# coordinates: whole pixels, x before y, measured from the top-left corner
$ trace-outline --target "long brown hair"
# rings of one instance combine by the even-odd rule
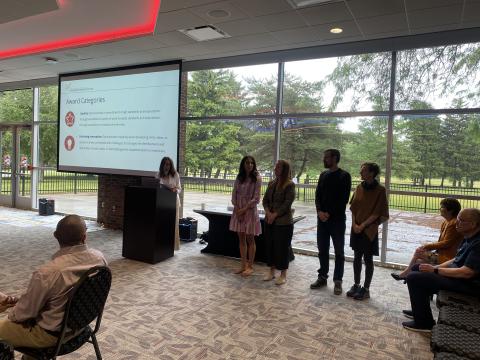
[[[243,157],[240,163],[239,170],[239,172],[237,176],[237,179],[242,183],[247,179],[247,175],[245,169],[245,165],[246,161],[250,159],[253,162],[254,166],[252,171],[249,175],[250,179],[254,182],[256,182],[257,181],[258,173],[256,166],[256,162],[253,156],[248,155]]]
[[[166,157],[162,158],[159,168],[159,177],[163,177],[168,176],[174,177],[176,172],[172,159],[169,157]],[[164,170],[165,164],[168,160],[170,163],[170,169],[167,175],[164,174]]]
[[[281,165],[282,169],[280,176],[275,179],[276,185],[278,187],[282,189],[284,189],[291,181],[291,168],[290,163],[286,160],[281,159],[276,162]]]

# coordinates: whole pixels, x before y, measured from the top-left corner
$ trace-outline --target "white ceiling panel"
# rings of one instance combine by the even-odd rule
[[[172,32],[163,33],[161,34],[157,34],[153,36],[154,39],[160,41],[160,43],[164,44],[168,46],[177,46],[190,44],[194,44],[195,40],[192,39],[180,32],[176,31],[172,31]]]
[[[192,48],[189,46],[182,45],[180,46],[175,46],[162,49],[159,49],[151,51],[154,56],[160,61],[179,59],[184,59],[189,57],[192,52]],[[198,52],[204,54],[206,51],[197,51]]]
[[[383,33],[387,33],[397,31],[408,31],[407,19],[405,13],[400,13],[398,14],[392,14],[381,16],[374,17],[370,18],[366,18],[358,19],[357,21],[360,28],[365,35],[373,35]]]
[[[462,28],[475,28],[480,27],[480,19],[478,19],[474,21],[465,22],[462,24]]]
[[[465,1],[463,0],[405,0],[406,4],[407,10],[408,11],[423,9],[428,9],[436,7],[442,7],[452,5],[456,5],[461,4]]]
[[[5,59],[0,61],[0,70],[15,69],[32,67],[41,64],[43,65],[45,63],[44,56],[48,55],[39,55],[37,56],[28,56],[16,58]]]
[[[121,66],[139,64],[146,63],[150,63],[158,61],[158,57],[148,51],[140,51],[136,52],[126,53],[111,58],[111,66]]]
[[[251,19],[246,19],[228,22],[222,23],[217,26],[220,29],[232,36],[239,36],[253,34],[258,33],[262,33],[269,32],[265,26],[262,21],[260,21],[261,17],[257,18]]]
[[[370,17],[403,12],[405,11],[404,6],[404,0],[350,0],[346,2],[348,6],[352,11],[355,18],[359,18]]]
[[[58,10],[58,6],[56,0],[0,0],[0,24],[6,23],[12,21],[56,10]]]
[[[231,2],[237,6],[248,14],[253,17],[272,14],[280,12],[283,12],[292,10],[292,7],[288,4],[286,0],[231,0]]]
[[[81,58],[86,58],[97,57],[99,58],[113,54],[112,50],[102,44],[97,44],[99,45],[94,45],[83,47],[65,50],[66,52],[78,55]]]
[[[480,19],[480,1],[476,2],[471,1],[467,1],[465,5],[465,9],[463,15],[463,19],[462,19],[464,23],[468,23],[472,22],[477,23]]]
[[[181,54],[180,58],[191,56],[195,54],[198,54],[202,56],[212,51],[207,47],[205,42],[200,42],[202,43],[197,42],[197,43],[187,45],[183,45],[172,47],[156,49],[153,49],[149,51],[154,56],[159,59],[163,59],[172,58],[173,54],[176,54],[177,57]]]
[[[456,5],[412,11],[409,11],[408,14],[409,24],[411,29],[419,28],[423,28],[436,27],[445,25],[450,27],[451,24],[459,24],[460,22],[462,10],[462,4],[460,3]]]
[[[322,31],[316,27],[308,27],[304,28],[287,30],[283,30],[270,33],[282,44],[295,43],[302,43],[309,42],[318,41],[322,39],[320,31]]]
[[[218,2],[218,0],[161,0],[160,12],[168,12],[192,7],[210,3],[214,2]]]
[[[393,38],[397,37],[406,36],[410,35],[410,31],[408,29],[404,29],[404,30],[391,31],[391,32],[378,33],[375,35],[377,39]]]
[[[294,11],[279,13],[275,14],[267,15],[255,18],[255,20],[261,23],[270,31],[278,31],[278,30],[295,28],[306,27],[307,25],[303,18]]]
[[[339,34],[333,34],[330,32],[331,24],[325,24],[314,26],[307,28],[288,30],[274,32],[270,33],[282,44],[295,43],[303,47],[308,46],[314,46],[310,43],[322,43],[326,41],[335,40],[339,42],[345,41],[342,39],[351,38],[361,38],[362,36],[358,29],[355,21],[339,22],[338,26],[342,28],[343,32]]]
[[[14,78],[11,78],[7,76],[7,75],[0,72],[0,83],[3,83],[12,82]]]
[[[192,13],[187,10],[179,10],[166,13],[160,13],[158,17],[157,24],[155,31],[156,34],[161,33],[182,29],[195,27],[198,26],[206,25],[205,20]]]
[[[249,49],[247,48],[256,49],[271,46],[278,45],[279,41],[267,32],[266,34],[250,35],[243,36],[234,38],[215,40],[215,41],[206,42],[206,46],[212,51],[223,51],[227,50],[234,51],[240,49]]]
[[[353,20],[352,14],[348,9],[344,2],[328,4],[320,6],[307,8],[298,10],[298,13],[302,15],[309,25],[314,25],[330,23],[336,23],[334,22]]]
[[[9,70],[6,74],[8,77],[20,80],[26,80],[34,78],[40,78],[56,76],[56,70],[45,69],[42,67],[33,67],[33,68],[13,70]]]
[[[206,24],[211,24],[222,23],[228,21],[239,20],[248,18],[249,16],[246,12],[240,9],[234,4],[226,2],[213,2],[215,3],[189,8],[189,11],[196,15],[204,20]],[[219,18],[209,15],[209,11],[222,10],[229,14],[228,16]]]

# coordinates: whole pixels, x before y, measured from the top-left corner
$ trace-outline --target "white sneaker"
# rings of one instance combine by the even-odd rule
[[[268,273],[268,274],[264,276],[263,281],[270,281],[274,279],[275,278],[274,274],[270,273]]]

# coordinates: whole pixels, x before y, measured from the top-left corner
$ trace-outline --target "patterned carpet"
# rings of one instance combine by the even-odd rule
[[[395,282],[389,277],[390,270],[376,267],[370,301],[359,302],[340,296],[333,295],[333,284],[322,290],[309,290],[309,283],[315,278],[318,261],[315,257],[297,256],[291,266],[287,284],[281,287],[260,280],[266,267],[258,265],[254,276],[244,279],[231,273],[239,265],[235,259],[200,254],[201,245],[197,243],[184,244],[175,257],[154,266],[121,258],[122,233],[118,231],[100,230],[88,233],[89,245],[104,252],[110,263],[114,278],[99,336],[100,346],[104,359],[303,359],[432,359],[429,347],[429,337],[401,329],[401,310],[409,307],[407,288]],[[0,292],[17,293],[26,287],[32,269],[47,261],[56,248],[51,227],[38,224],[26,227],[0,223]],[[76,353],[61,358],[70,359],[95,359],[93,347],[87,344]],[[347,263],[344,287],[351,286],[352,272],[351,263]]]

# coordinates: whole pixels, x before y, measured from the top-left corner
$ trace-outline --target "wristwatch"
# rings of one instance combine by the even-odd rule
[[[434,273],[437,274],[439,273],[439,270],[437,266],[435,269],[434,267]]]

